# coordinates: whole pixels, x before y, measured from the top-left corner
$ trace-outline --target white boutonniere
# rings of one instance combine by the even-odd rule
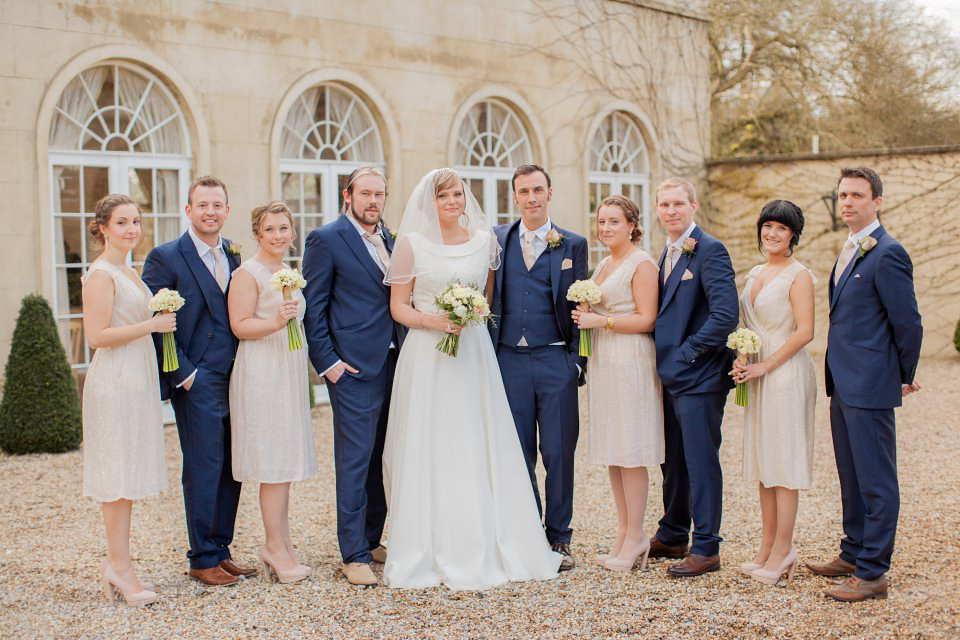
[[[867,252],[874,248],[878,244],[875,238],[871,236],[867,236],[859,241],[859,249],[857,257],[858,259],[863,257]]]
[[[697,242],[695,238],[689,237],[683,241],[681,251],[682,255],[693,257],[695,253]]]
[[[559,233],[555,228],[552,228],[546,233],[545,240],[550,251],[558,247],[563,243],[565,236]]]
[[[226,248],[226,252],[238,258],[241,256],[242,247],[239,243],[230,242]]]

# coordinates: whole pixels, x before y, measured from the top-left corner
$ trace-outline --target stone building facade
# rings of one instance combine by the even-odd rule
[[[586,234],[598,199],[612,192],[628,193],[642,204],[647,228],[655,230],[650,186],[675,171],[701,171],[708,151],[707,25],[701,0],[595,0],[572,4],[538,0],[360,0],[348,3],[331,0],[161,0],[153,3],[130,0],[3,0],[0,4],[0,178],[4,247],[0,255],[0,364],[5,363],[20,298],[37,290],[51,301],[70,360],[81,375],[91,356],[82,334],[80,278],[98,250],[84,230],[95,200],[109,192],[131,193],[144,210],[145,240],[132,257],[137,267],[151,247],[183,233],[186,187],[194,176],[211,173],[227,182],[232,210],[224,235],[253,251],[248,216],[253,205],[282,198],[296,211],[300,243],[311,229],[336,217],[344,176],[360,163],[381,166],[388,177],[387,219],[395,225],[409,191],[424,172],[441,165],[459,168],[489,215],[502,222],[515,219],[508,180],[516,164],[538,161],[550,170],[554,183],[553,220],[577,232]],[[607,75],[615,67],[629,73]]]

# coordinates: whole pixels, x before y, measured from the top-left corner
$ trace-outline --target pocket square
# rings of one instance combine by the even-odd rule
[[[853,276],[856,279],[861,277],[859,273],[858,273]]]
[[[690,269],[685,269],[685,270],[681,278],[681,281],[689,280],[694,278],[693,274],[688,270]]]
[[[570,269],[574,266],[573,265],[572,259],[566,258],[568,259],[563,259],[562,263],[561,264],[561,269],[563,270]]]

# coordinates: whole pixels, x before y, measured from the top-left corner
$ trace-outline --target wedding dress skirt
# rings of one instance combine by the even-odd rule
[[[491,340],[486,327],[472,326],[462,331],[458,356],[452,357],[435,350],[443,332],[411,329],[401,349],[396,368],[383,460],[385,486],[388,503],[389,530],[384,580],[391,587],[427,587],[443,584],[455,589],[484,589],[509,581],[552,578],[557,574],[561,556],[550,550],[540,520]],[[482,288],[486,280],[490,234],[481,231],[463,245],[438,245],[413,237],[418,273],[413,292],[416,308],[427,313],[437,313],[433,298],[453,279]]]

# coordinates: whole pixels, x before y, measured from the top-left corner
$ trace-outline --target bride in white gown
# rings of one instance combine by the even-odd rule
[[[550,550],[542,527],[491,340],[484,325],[462,329],[458,356],[451,357],[435,349],[444,332],[459,331],[435,306],[435,297],[453,280],[491,292],[493,271],[499,266],[499,246],[478,204],[454,170],[438,169],[423,177],[407,203],[386,280],[391,283],[391,311],[395,319],[410,328],[397,361],[383,460],[383,470],[389,517],[388,551],[383,580],[391,587],[421,588],[442,584],[455,589],[484,589],[509,581],[552,578],[557,574],[561,556]]]

